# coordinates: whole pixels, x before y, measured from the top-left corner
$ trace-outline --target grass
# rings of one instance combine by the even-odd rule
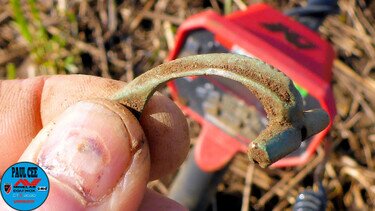
[[[23,7],[20,0],[10,0],[10,5],[13,15],[14,24],[20,34],[27,44],[32,60],[37,68],[37,75],[46,74],[56,74],[73,73],[77,72],[77,65],[80,61],[77,51],[69,51],[66,40],[63,35],[57,34],[52,34],[48,33],[47,29],[43,24],[41,17],[41,13],[38,7],[36,0],[27,0],[27,4]],[[73,14],[68,14],[66,18],[69,23],[74,23],[76,19]],[[31,14],[28,16],[24,15],[26,14]]]
[[[7,78],[8,80],[15,79],[17,78],[16,71],[16,65],[15,67],[14,63],[8,63],[6,67]]]

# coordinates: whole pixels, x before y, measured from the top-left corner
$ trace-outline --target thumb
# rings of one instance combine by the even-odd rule
[[[19,160],[34,162],[41,166],[47,174],[51,184],[49,196],[46,201],[40,208],[44,210],[79,210],[83,209],[114,210],[136,210],[139,206],[145,192],[149,173],[150,163],[148,147],[141,126],[131,112],[122,106],[113,102],[101,100],[101,101],[80,102],[70,107],[54,122],[45,127],[36,137]]]

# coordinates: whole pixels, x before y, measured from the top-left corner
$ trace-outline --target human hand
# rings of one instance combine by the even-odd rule
[[[40,165],[48,175],[50,182],[50,192],[46,202],[38,209],[45,210],[151,210],[184,210],[182,206],[146,188],[147,182],[161,177],[175,170],[183,161],[188,151],[189,142],[188,131],[186,121],[182,113],[172,101],[161,95],[154,95],[146,106],[139,121],[125,107],[119,106],[113,102],[105,100],[125,85],[121,82],[91,76],[76,75],[72,76],[63,76],[41,77],[24,80],[6,81],[0,81],[0,177],[9,166],[18,161],[28,161]],[[0,209],[10,209],[0,198]]]

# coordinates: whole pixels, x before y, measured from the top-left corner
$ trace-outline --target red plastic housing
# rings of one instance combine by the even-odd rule
[[[188,34],[192,31],[199,29],[204,29],[214,34],[216,40],[229,50],[240,52],[258,58],[282,71],[296,83],[306,89],[308,93],[318,100],[322,108],[328,112],[331,120],[328,128],[313,137],[312,142],[303,154],[297,157],[287,157],[275,163],[272,167],[281,167],[301,165],[306,163],[316,150],[331,127],[336,111],[332,90],[330,83],[332,76],[332,65],[334,57],[334,52],[330,44],[322,39],[319,35],[291,18],[264,4],[258,4],[250,7],[245,11],[236,12],[225,17],[219,15],[212,11],[207,11],[191,17],[180,26],[176,38],[176,47],[170,52],[169,60],[175,59],[179,54]],[[202,132],[195,149],[195,158],[198,165],[205,171],[213,171],[222,167],[238,152],[245,152],[247,147],[231,137],[187,107],[179,104],[182,110],[202,125]],[[171,88],[173,98],[178,102],[178,91],[172,82],[167,85]]]

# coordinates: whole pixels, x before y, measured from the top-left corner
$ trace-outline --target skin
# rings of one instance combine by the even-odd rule
[[[68,76],[40,77],[24,80],[0,81],[0,147],[0,176],[11,165],[19,160],[35,162],[45,167],[55,164],[50,160],[68,158],[73,150],[87,149],[78,144],[73,146],[61,144],[64,136],[61,131],[68,130],[66,124],[74,124],[100,131],[101,140],[105,146],[104,150],[109,156],[102,158],[107,162],[110,173],[102,173],[103,178],[98,184],[110,184],[111,189],[105,188],[96,194],[95,190],[85,196],[72,185],[66,185],[66,174],[46,169],[50,179],[51,187],[49,196],[44,204],[39,209],[44,210],[82,210],[86,209],[95,210],[109,209],[114,210],[149,210],[152,206],[152,210],[185,210],[182,206],[146,188],[147,182],[162,177],[171,172],[175,171],[185,158],[189,147],[189,141],[187,124],[183,114],[171,100],[159,94],[154,95],[146,106],[139,121],[125,108],[112,101],[102,100],[107,98],[124,86],[122,82],[90,76],[76,75]],[[83,188],[90,188],[95,181],[91,178],[89,173],[83,171],[85,182]],[[0,210],[9,209],[4,202],[0,199]],[[92,160],[92,154],[84,154],[90,157],[78,157],[82,159]],[[79,161],[68,164],[78,165]],[[98,164],[97,171],[102,170]],[[81,115],[86,118],[76,118]],[[55,154],[54,149],[60,153]],[[107,193],[101,197],[102,192]],[[62,158],[57,157],[62,154]]]

